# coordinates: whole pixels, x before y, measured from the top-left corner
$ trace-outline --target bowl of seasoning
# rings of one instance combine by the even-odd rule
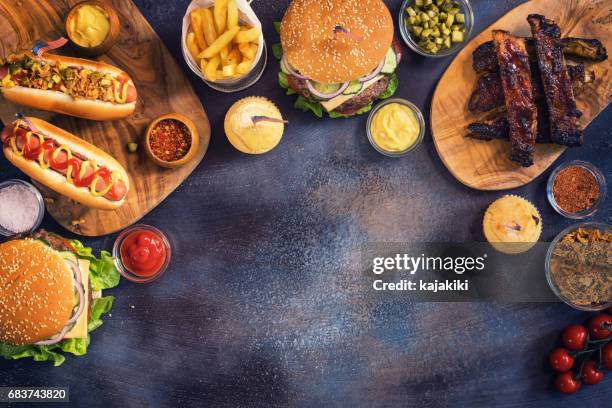
[[[548,180],[547,187],[547,197],[552,207],[560,214],[568,218],[575,219],[581,219],[592,215],[600,208],[604,201],[606,194],[606,181],[604,176],[599,169],[589,162],[575,160],[563,164],[557,167],[551,174]]]
[[[90,56],[95,56],[103,54],[113,47],[118,39],[120,31],[120,23],[118,15],[112,5],[105,1],[92,0],[79,3],[72,8],[66,18],[65,25],[65,29],[68,36],[76,48],[83,54]]]
[[[374,149],[384,155],[391,157],[400,157],[405,155],[414,149],[420,144],[424,137],[425,129],[425,122],[422,114],[416,105],[406,100],[398,98],[391,98],[379,104],[370,112],[367,123],[367,133],[368,139]]]
[[[22,180],[12,179],[4,182],[0,183],[0,235],[7,236],[30,233],[39,227],[43,219],[45,211],[45,207],[43,198],[40,192],[31,184]]]
[[[174,168],[182,165],[193,159],[197,151],[199,143],[199,135],[196,126],[190,119],[183,115],[176,113],[161,116],[154,120],[148,127],[146,131],[145,142],[145,149],[147,154],[154,163],[166,168]]]
[[[165,234],[155,227],[143,224],[136,224],[122,231],[115,241],[113,248],[113,258],[115,265],[122,276],[133,282],[140,283],[148,283],[160,277],[165,271],[170,263],[171,255],[171,246]]]
[[[474,21],[474,16],[471,4],[468,0],[405,0],[400,9],[399,20],[398,24],[402,38],[409,48],[423,56],[436,58],[449,56],[460,50],[470,37],[473,29]]]
[[[587,311],[600,311],[612,306],[612,271],[609,259],[612,252],[612,227],[606,224],[594,222],[584,222],[570,227],[560,232],[550,245],[546,256],[545,267],[546,277],[551,290],[564,302],[574,308]]]

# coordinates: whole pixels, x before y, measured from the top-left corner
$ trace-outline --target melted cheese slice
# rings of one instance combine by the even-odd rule
[[[327,101],[320,102],[321,105],[329,112],[335,109],[347,101],[357,96],[363,92],[368,88],[378,81],[383,78],[383,75],[379,75],[364,83],[362,89],[357,94],[347,95],[342,94],[338,96]]]
[[[85,306],[79,318],[71,330],[66,334],[64,338],[86,338],[88,334],[87,325],[88,327],[89,301],[89,266],[90,262],[79,258],[79,269],[81,273],[84,292],[84,296]]]

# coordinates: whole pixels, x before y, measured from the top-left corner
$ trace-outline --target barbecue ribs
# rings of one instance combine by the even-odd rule
[[[564,55],[593,61],[603,61],[608,58],[606,49],[600,41],[596,39],[587,39],[568,37],[561,40],[564,47],[563,50]],[[473,68],[477,73],[492,72],[497,72],[499,68],[497,57],[495,53],[495,45],[493,41],[488,41],[477,47],[473,52]],[[536,60],[534,38],[526,38],[525,40],[528,53],[532,59]]]
[[[468,109],[473,113],[487,112],[504,106],[504,96],[500,75],[496,72],[494,73],[484,73],[478,80],[476,89],[471,94],[468,104]],[[567,66],[575,96],[579,94],[584,84],[593,82],[595,78],[594,71],[586,71],[583,63],[575,65]],[[543,90],[538,68],[537,63],[531,62],[532,81],[534,98],[537,101],[544,98]]]
[[[531,14],[527,19],[531,27],[533,37],[535,41],[535,45],[539,70],[546,101],[548,108],[551,140],[555,143],[570,146],[582,145],[582,130],[579,122],[582,112],[576,106],[571,81],[563,54],[563,47],[560,41],[560,29],[554,22],[541,15]]]
[[[501,79],[507,112],[511,148],[510,153],[510,159],[519,163],[525,167],[532,166],[537,129],[537,115],[534,101],[529,58],[525,45],[524,39],[518,38],[503,30],[494,30],[493,34]]]

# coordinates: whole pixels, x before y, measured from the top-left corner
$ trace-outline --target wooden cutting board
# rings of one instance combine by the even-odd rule
[[[124,165],[130,176],[131,188],[125,204],[116,211],[93,210],[76,203],[45,188],[41,188],[47,200],[47,212],[64,227],[77,234],[89,236],[100,236],[114,232],[134,223],[158,205],[187,178],[204,157],[210,138],[210,126],[206,113],[184,74],[162,42],[131,0],[111,0],[120,17],[122,25],[119,41],[108,53],[99,58],[128,72],[134,81],[139,94],[137,109],[131,117],[120,121],[98,122],[29,110],[1,101],[0,117],[4,122],[11,121],[15,112],[20,111],[46,119],[52,118],[53,123],[96,145],[113,156]],[[63,22],[70,8],[80,1],[72,0],[0,0],[0,57],[20,50],[29,49],[34,41],[40,38],[48,40],[64,35]],[[177,169],[169,170],[160,168],[146,158],[142,144],[143,136],[147,125],[157,116],[172,112],[180,112],[191,118],[198,128],[201,140],[197,154],[193,161]],[[126,143],[130,141],[140,142],[138,154],[127,153]],[[64,54],[74,54],[68,45],[56,52]]]
[[[526,19],[529,13],[538,13],[555,20],[562,30],[562,36],[568,36],[598,39],[612,52],[612,0],[534,0],[518,6],[469,42],[458,54],[441,79],[434,93],[431,110],[431,126],[434,143],[440,158],[453,175],[462,183],[473,188],[483,190],[501,190],[519,187],[532,181],[548,168],[566,149],[561,146],[537,144],[534,164],[526,169],[509,160],[509,142],[497,140],[487,142],[466,138],[468,124],[483,116],[471,114],[467,108],[469,97],[476,84],[478,76],[472,69],[472,52],[479,45],[492,39],[491,35],[492,29],[503,29],[520,36],[531,36],[530,27]],[[577,99],[578,108],[583,112],[581,123],[584,128],[608,105],[612,97],[611,64],[609,59],[599,63],[587,63],[587,69],[595,71],[596,81],[587,85]]]

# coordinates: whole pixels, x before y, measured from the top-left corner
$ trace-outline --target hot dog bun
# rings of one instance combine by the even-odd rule
[[[117,77],[121,76],[127,78],[128,88],[133,94],[133,101],[124,103],[114,103],[91,99],[77,98],[59,91],[37,89],[20,86],[0,87],[2,93],[7,100],[17,104],[31,107],[37,109],[60,113],[92,120],[114,120],[127,117],[134,112],[136,105],[136,89],[132,80],[126,72],[116,67],[102,62],[70,57],[48,54],[38,57],[30,53],[24,53],[13,57],[28,56],[32,59],[55,65],[60,63],[72,67],[80,67],[103,73],[107,73]]]
[[[74,135],[47,122],[33,117],[26,118],[46,137],[52,138],[60,145],[67,145],[74,154],[93,160],[100,166],[106,166],[109,170],[119,172],[121,180],[125,183],[126,193],[120,201],[112,201],[102,196],[93,196],[88,187],[78,187],[68,182],[66,176],[50,169],[43,169],[37,161],[26,159],[16,154],[10,146],[4,146],[3,151],[7,160],[33,179],[61,194],[88,207],[105,210],[111,210],[119,208],[125,201],[129,187],[129,178],[127,173],[120,163],[108,154],[95,146],[86,142]]]

